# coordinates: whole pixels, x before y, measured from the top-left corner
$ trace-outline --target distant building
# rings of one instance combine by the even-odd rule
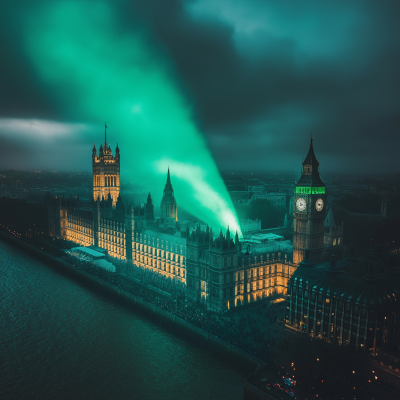
[[[285,207],[286,203],[286,195],[281,193],[255,193],[252,198],[253,199],[261,199],[268,200],[272,205]]]
[[[230,191],[229,193],[231,198],[234,203],[238,203],[247,204],[250,200],[252,196],[252,192],[246,191],[239,191],[235,190],[237,191]]]
[[[386,199],[382,199],[381,206],[381,212],[380,216],[383,218],[386,218],[387,214],[387,204]]]
[[[242,233],[259,230],[261,230],[261,220],[257,219],[255,220],[247,219],[243,219],[239,221],[239,223]]]
[[[330,343],[363,349],[375,356],[380,349],[387,351],[398,349],[400,342],[400,310],[399,305],[400,278],[398,268],[394,268],[389,264],[375,251],[371,250],[363,257],[350,257],[336,262],[333,256],[330,262],[316,264],[311,261],[307,250],[304,258],[290,279],[287,291],[287,303],[286,324],[291,327],[309,336],[323,339]]]
[[[264,192],[265,188],[263,185],[259,185],[257,186],[248,186],[248,191],[251,192],[256,193],[260,193]]]

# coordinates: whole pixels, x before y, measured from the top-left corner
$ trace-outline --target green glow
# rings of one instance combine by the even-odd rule
[[[325,187],[308,187],[298,186],[300,187],[296,187],[296,189],[295,193],[298,194],[325,194]]]
[[[35,8],[26,13],[23,30],[27,52],[41,80],[66,118],[72,120],[99,125],[99,143],[103,136],[103,125],[106,120],[109,128],[108,137],[113,144],[118,140],[121,153],[121,173],[129,169],[132,180],[157,182],[161,194],[169,164],[171,171],[171,178],[179,208],[183,206],[196,216],[216,228],[229,226],[231,231],[240,231],[236,214],[228,193],[213,159],[201,135],[194,124],[191,111],[180,92],[173,69],[162,52],[149,45],[151,39],[142,26],[125,27],[118,23],[121,18],[114,9],[112,1],[100,1],[92,2],[82,0],[78,1],[57,1],[35,4]],[[88,143],[88,159],[90,159],[92,143]]]

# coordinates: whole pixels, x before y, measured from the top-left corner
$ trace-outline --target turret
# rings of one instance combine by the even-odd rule
[[[239,239],[238,233],[236,230],[235,239],[235,247],[238,253],[241,251],[241,247]]]

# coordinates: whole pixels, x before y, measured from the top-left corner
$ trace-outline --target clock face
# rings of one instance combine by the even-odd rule
[[[320,197],[316,202],[316,209],[317,211],[321,211],[323,209],[324,205],[324,203],[322,199]]]
[[[306,208],[306,203],[305,199],[301,198],[298,198],[296,202],[296,206],[299,211],[304,211]]]

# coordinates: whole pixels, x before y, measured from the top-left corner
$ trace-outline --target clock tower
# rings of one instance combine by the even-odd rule
[[[311,135],[311,141],[308,153],[303,163],[302,174],[295,188],[294,194],[293,211],[294,223],[293,246],[293,263],[297,264],[303,261],[305,250],[309,249],[309,257],[310,261],[315,263],[322,262],[323,258],[324,234],[324,224],[326,216],[326,196],[325,185],[322,181],[319,175],[319,163],[315,155],[313,147],[313,139]]]

